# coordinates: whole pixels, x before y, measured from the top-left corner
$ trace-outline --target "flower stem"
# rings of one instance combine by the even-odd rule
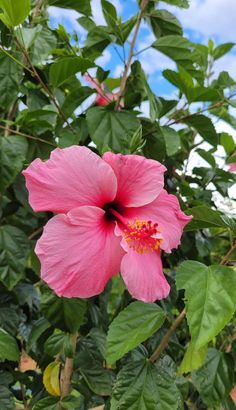
[[[69,395],[71,391],[71,380],[73,372],[74,358],[75,357],[71,358],[66,358],[64,368],[62,371],[61,376],[61,398],[65,397]],[[77,335],[78,334],[71,334],[71,342],[73,353],[73,357],[76,351]]]

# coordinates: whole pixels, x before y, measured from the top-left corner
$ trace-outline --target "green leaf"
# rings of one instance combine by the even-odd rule
[[[235,45],[235,43],[229,42],[227,43],[225,43],[218,46],[214,49],[212,54],[214,59],[216,60],[220,58],[230,51]]]
[[[10,28],[17,26],[22,23],[23,23],[27,16],[29,15],[30,11],[30,0],[22,0],[18,1],[12,0],[0,0],[0,9],[3,13],[0,13],[0,18],[3,22],[4,24]]]
[[[33,345],[47,329],[51,326],[49,322],[45,318],[41,317],[41,318],[34,322],[30,333],[27,342],[27,351],[29,351],[32,347]]]
[[[18,329],[20,318],[19,310],[18,312],[16,306],[12,307],[5,306],[3,303],[1,307],[0,305],[0,327],[12,335],[16,335]]]
[[[181,8],[188,8],[189,6],[189,0],[162,0],[162,1],[171,5],[177,6]]]
[[[207,228],[215,227],[231,228],[234,232],[236,228],[236,224],[233,218],[230,218],[223,215],[218,211],[214,210],[209,207],[205,205],[200,205],[186,210],[186,214],[193,216],[193,220],[186,226],[185,231],[189,231]]]
[[[87,69],[96,66],[92,62],[87,59],[80,57],[74,56],[76,57],[70,56],[66,57],[64,57],[58,60],[50,66],[50,70],[49,75],[51,84],[55,87],[59,87],[67,80],[72,76],[79,72],[85,72]]]
[[[79,86],[70,92],[66,97],[61,107],[62,111],[67,118],[71,116],[78,107],[90,96],[95,92],[95,90],[89,87],[85,86],[83,87]]]
[[[171,35],[182,35],[183,31],[181,25],[179,21],[173,14],[166,10],[155,10],[150,13],[149,17],[151,26],[154,33],[156,37],[166,36]]]
[[[57,40],[55,36],[52,31],[46,28],[41,25],[38,25],[38,34],[35,39],[31,47],[30,48],[30,57],[32,62],[35,66],[39,66],[45,63],[45,62],[48,58],[52,52],[52,50],[56,47],[57,41]]]
[[[108,25],[112,27],[116,24],[117,20],[117,14],[116,9],[109,1],[105,0],[101,0],[102,9],[104,17]]]
[[[90,0],[85,0],[87,1],[81,0],[49,0],[49,4],[57,7],[69,9],[72,9],[78,12],[87,16],[90,16],[92,12],[91,9],[91,7]]]
[[[171,156],[177,153],[181,148],[181,143],[179,135],[177,131],[176,131],[172,128],[167,126],[163,126],[162,128],[161,126],[161,131],[163,134],[165,142],[167,155],[170,156]]]
[[[10,58],[0,53],[0,102],[1,110],[7,111],[17,97],[20,81],[22,70],[23,69]]]
[[[83,56],[86,57],[92,58],[94,59],[100,56],[104,49],[111,43],[112,39],[111,35],[110,34],[110,30],[106,27],[97,26],[90,30],[86,39],[85,46],[83,50]]]
[[[188,346],[183,359],[178,370],[178,373],[181,374],[189,373],[190,372],[197,369],[202,366],[205,360],[207,353],[207,344],[198,350],[195,349],[194,344],[190,342]]]
[[[191,44],[190,41],[183,37],[179,36],[171,35],[167,35],[169,36],[162,37],[160,38],[152,44],[152,47],[156,49],[167,56],[175,61],[180,63],[184,60],[191,60],[192,58],[192,52],[190,48]]]
[[[234,269],[224,266],[206,266],[200,262],[192,261],[185,261],[179,267],[177,271],[177,285],[178,289],[185,289],[187,320],[189,325],[192,341],[195,350],[198,350],[214,338],[224,327],[231,320],[236,308],[235,302],[236,298],[236,273]]]
[[[32,410],[58,410],[59,397],[46,397],[40,400],[34,405]]]
[[[195,88],[191,88],[187,90],[187,96],[188,100],[190,103],[194,102],[198,102],[198,101],[202,102],[213,101],[220,100],[218,99],[223,98],[223,96],[221,97],[220,93],[216,90],[212,88],[208,87],[198,86],[193,87]]]
[[[112,111],[105,107],[95,107],[87,110],[87,121],[90,134],[91,138],[101,152],[108,147],[116,152],[127,152],[130,144],[130,141],[135,131],[136,131],[140,124],[139,120],[135,116],[135,115],[127,111]]]
[[[199,392],[205,404],[211,408],[215,405],[220,404],[228,395],[233,386],[234,382],[234,364],[231,356],[212,348],[208,352],[207,359],[203,367],[192,374],[192,379],[193,383]]]
[[[174,410],[178,408],[178,403],[179,393],[173,380],[168,373],[164,372],[161,368],[156,368],[151,362],[141,360],[143,361],[137,361],[124,366],[119,373],[113,389],[113,393],[111,401],[111,410]]]
[[[213,167],[211,168],[215,168],[216,164],[215,158],[214,158],[213,154],[212,154],[209,152],[202,149],[198,149],[194,152],[196,152],[207,162]]]
[[[16,409],[14,397],[10,390],[7,387],[0,385],[0,408],[6,410],[14,410]]]
[[[16,341],[14,337],[10,335],[4,330],[0,328],[0,359],[14,361],[18,361],[20,352]]]
[[[163,71],[163,76],[170,82],[177,87],[180,91],[186,95],[188,94],[189,89],[194,87],[194,83],[192,77],[187,71],[180,67],[178,72],[173,71],[168,69]]]
[[[76,394],[78,394],[78,397],[72,396],[72,395],[64,397],[60,402],[61,407],[66,410],[74,410],[78,408],[80,408],[82,400],[83,400],[81,395],[76,391]]]
[[[79,330],[79,328],[83,321],[86,308],[86,299],[67,298],[59,297],[54,294],[50,289],[44,287],[41,299],[41,308],[44,315],[47,320],[55,327],[67,332],[74,333]]]
[[[220,144],[223,146],[226,153],[227,154],[229,155],[233,153],[235,149],[235,144],[234,140],[232,136],[225,132],[222,132],[220,135]]]
[[[27,142],[25,138],[20,136],[12,136],[4,137],[0,136],[0,192],[4,192],[14,181],[19,172],[22,170],[24,161],[26,157],[28,146]]]
[[[125,99],[125,106],[134,108],[136,105],[140,105],[142,101],[148,99],[150,103],[150,117],[152,121],[156,120],[158,113],[158,103],[157,98],[151,89],[149,85],[145,74],[139,61],[135,61],[131,67],[131,73],[128,78],[126,86]]]
[[[17,228],[9,225],[4,225],[0,227],[0,280],[10,291],[24,276],[24,272],[29,254],[30,251],[28,239],[24,232]]]
[[[109,363],[113,363],[118,360],[131,350],[147,339],[157,330],[161,327],[165,319],[165,315],[162,309],[153,303],[147,304],[140,301],[132,303],[125,309],[114,319],[109,328],[107,340],[107,352],[106,356]]]
[[[56,330],[56,333],[52,334],[46,341],[44,344],[44,349],[45,353],[52,357],[53,357],[62,352],[65,336],[66,335],[62,332],[58,332],[60,331]]]
[[[42,30],[42,26],[38,24],[35,27],[31,28],[20,27],[15,30],[15,33],[17,37],[19,42],[22,43],[25,48],[28,49],[33,45],[36,39],[40,34]]]
[[[196,114],[183,119],[182,122],[186,124],[191,127],[195,128],[197,132],[201,135],[203,139],[211,144],[211,145],[216,146],[218,143],[218,136],[216,132],[215,128],[210,118],[200,114]]]
[[[131,139],[130,144],[130,145],[129,149],[130,153],[134,153],[139,150],[141,149],[144,144],[144,141],[142,137],[142,127],[141,124],[135,132]]]
[[[106,369],[105,369],[100,365],[95,364],[97,363],[91,362],[89,366],[85,367],[80,367],[80,372],[89,388],[96,394],[102,396],[110,396],[112,391],[112,387],[114,379],[113,374],[110,370]]]
[[[148,158],[150,158],[161,162],[165,160],[166,156],[166,146],[163,134],[160,127],[157,123],[152,123],[149,119],[149,121],[145,119],[145,122],[144,120],[142,121],[143,133],[143,138],[147,140],[143,148],[144,155]]]

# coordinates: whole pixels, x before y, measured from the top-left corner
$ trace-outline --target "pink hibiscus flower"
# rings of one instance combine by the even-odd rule
[[[161,248],[168,253],[179,245],[184,226],[193,218],[184,214],[180,209],[179,203],[176,197],[167,193],[163,188],[163,175],[166,168],[158,162],[140,156],[115,154],[108,152],[101,158],[86,147],[72,146],[64,149],[55,149],[51,154],[50,159],[44,162],[37,158],[23,173],[29,193],[29,201],[34,211],[51,211],[57,214],[47,223],[35,249],[41,263],[41,277],[59,296],[87,298],[101,293],[110,278],[120,272],[130,293],[134,298],[149,302],[167,297],[170,287],[163,274],[160,253]]]
[[[85,74],[84,77],[86,81],[92,85],[92,87],[96,89],[97,93],[97,98],[96,96],[95,104],[99,106],[105,106],[109,104],[114,101],[117,101],[119,94],[120,93],[116,93],[106,92],[103,84],[99,84],[97,80],[92,78],[89,74]]]

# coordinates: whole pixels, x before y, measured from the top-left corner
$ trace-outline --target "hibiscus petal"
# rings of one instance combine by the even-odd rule
[[[177,198],[173,195],[168,193],[163,189],[158,197],[151,203],[145,206],[139,208],[125,209],[125,217],[132,220],[136,218],[143,220],[150,220],[154,223],[158,223],[158,229],[159,229],[163,239],[162,240],[160,246],[165,252],[170,253],[173,248],[177,248],[179,246],[181,237],[185,226],[192,218],[192,216],[187,216],[181,211],[179,202]]]
[[[96,207],[86,206],[74,209],[66,215],[64,214],[57,215],[50,220],[45,227],[43,234],[37,243],[35,251],[39,258],[41,263],[41,274],[42,278],[59,296],[87,298],[101,293],[108,280],[114,275],[119,272],[120,264],[124,252],[120,246],[120,239],[114,235],[114,222],[108,222],[104,217],[104,211]]]
[[[170,287],[162,271],[162,264],[160,256],[160,252],[153,252],[142,254],[136,252],[130,249],[127,254],[123,258],[121,264],[121,274],[130,293],[136,299],[146,302],[153,302],[167,297],[170,291]]]
[[[115,175],[111,167],[97,155],[86,147],[73,146],[63,149],[56,148],[51,154],[50,159],[44,162],[37,158],[23,173],[26,179],[26,185],[29,192],[29,201],[32,207],[36,211],[51,211],[57,213],[65,213],[74,208],[85,205],[103,206],[104,204],[113,200],[116,194],[117,187],[117,183]]]
[[[123,206],[134,207],[142,206],[151,202],[157,197],[164,185],[164,173],[166,169],[163,165],[156,161],[144,158],[144,157],[136,155],[129,155],[115,154],[108,152],[104,154],[103,159],[110,164],[116,174],[118,183],[116,200]]]

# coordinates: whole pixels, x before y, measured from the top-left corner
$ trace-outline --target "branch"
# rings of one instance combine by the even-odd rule
[[[18,135],[20,136],[24,136],[26,138],[40,142],[50,145],[56,148],[58,146],[55,144],[50,142],[43,139],[26,134],[16,130],[11,129],[10,132],[12,134]],[[8,131],[8,127],[7,127],[0,125],[0,129],[2,129],[6,132],[7,129]]]
[[[41,13],[41,9],[43,5],[44,1],[45,0],[37,0],[36,3],[33,13],[32,17],[33,19],[33,20],[38,17],[39,17]]]
[[[141,4],[140,11],[135,28],[133,37],[130,45],[130,49],[127,62],[126,63],[124,73],[122,77],[121,82],[119,94],[116,105],[116,110],[120,106],[120,102],[125,90],[128,74],[132,59],[134,55],[134,50],[140,26],[144,13],[146,7],[149,1],[150,0],[142,0]]]
[[[225,104],[228,104],[228,102],[224,100],[225,101],[220,101],[202,109],[192,114],[187,115],[180,118],[169,123],[168,122],[168,126],[170,126],[174,124],[177,124],[181,122],[186,119],[192,118],[194,116],[204,113],[204,112],[212,110],[216,108],[219,108]],[[232,98],[236,95],[236,93],[232,94],[228,97],[228,100]]]
[[[163,338],[161,342],[157,348],[154,352],[149,358],[150,362],[155,362],[166,348],[172,335],[173,335],[178,327],[182,322],[184,319],[186,315],[186,309],[183,309]],[[220,265],[222,265],[226,264],[230,256],[236,249],[236,244],[234,244],[227,253],[222,259],[220,263]]]
[[[11,107],[7,115],[7,123],[6,127],[4,131],[4,136],[7,137],[11,134],[11,127],[10,123],[13,119],[16,113],[17,109],[17,104],[18,100],[16,100]]]
[[[229,250],[227,253],[222,259],[220,263],[220,265],[225,265],[228,261],[231,254],[235,251],[236,251],[236,244],[234,244]]]
[[[172,325],[163,338],[159,346],[158,347],[150,357],[149,359],[151,362],[155,362],[159,357],[165,349],[167,346],[171,337],[175,332],[177,328],[181,323],[185,317],[186,315],[186,311],[187,310],[183,309],[179,316],[176,319],[173,323]]]
[[[71,380],[73,372],[74,358],[69,358],[67,357],[65,361],[64,369],[62,370],[61,377],[61,398],[65,397],[69,395],[71,391]],[[71,334],[71,341],[73,353],[73,357],[76,351],[77,335],[78,334]]]

